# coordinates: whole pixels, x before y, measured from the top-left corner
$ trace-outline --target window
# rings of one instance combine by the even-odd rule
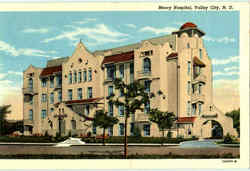
[[[76,128],[76,120],[71,120],[72,129],[75,130]]]
[[[195,115],[196,113],[196,104],[192,104],[192,115]]]
[[[83,81],[86,82],[87,80],[87,72],[88,71],[84,70],[83,75]]]
[[[58,102],[62,102],[62,91],[60,89],[58,92]]]
[[[199,49],[200,58],[201,60],[203,56],[202,53],[202,49]]]
[[[187,48],[190,48],[190,44],[188,42],[187,44]]]
[[[69,84],[72,84],[72,73],[70,71],[69,76]]]
[[[74,75],[74,83],[77,83],[77,74],[75,70]]]
[[[123,136],[124,134],[124,123],[120,123],[119,126],[119,136]]]
[[[191,111],[190,106],[190,101],[188,101],[187,104],[187,114],[189,117],[190,113],[190,109]]]
[[[124,76],[124,64],[120,64],[122,65],[119,65],[119,72],[120,78],[122,78],[123,80]]]
[[[87,104],[85,107],[85,114],[88,115],[89,115],[90,111],[90,106]]]
[[[106,69],[107,73],[107,79],[114,80],[116,75],[115,72],[116,74],[116,69],[114,64],[110,65],[107,65],[107,71]]]
[[[110,102],[108,104],[108,112],[109,116],[113,116],[113,104],[114,103]]]
[[[109,127],[108,130],[108,136],[113,136],[113,126],[111,127]]]
[[[54,93],[51,93],[50,96],[50,104],[54,104]]]
[[[188,61],[188,66],[187,71],[188,75],[190,75],[191,69],[191,63],[192,62]]]
[[[92,70],[90,68],[88,71],[88,81],[91,81],[92,79]]]
[[[97,131],[95,126],[93,126],[92,129],[92,133],[95,134],[96,134]]]
[[[41,100],[43,103],[46,102],[47,98],[46,94],[42,94]]]
[[[50,78],[50,88],[54,88],[54,77],[52,75]]]
[[[60,75],[56,76],[56,81],[57,87],[61,87],[62,83],[62,77],[63,76]]]
[[[134,63],[130,63],[130,83],[133,83],[134,79]]]
[[[33,110],[31,108],[29,111],[29,120],[31,120],[32,122],[33,118]]]
[[[82,81],[82,72],[80,70],[78,73],[78,82],[81,83]]]
[[[92,87],[88,87],[88,93],[87,91],[88,97],[86,98],[92,98]]]
[[[203,104],[199,103],[199,116],[202,112],[202,105]]]
[[[144,73],[148,73],[151,72],[151,62],[149,58],[145,58],[143,61],[144,66],[143,64],[144,68]]]
[[[144,81],[145,91],[148,93],[150,93],[150,89],[151,81],[150,80],[146,80]]]
[[[121,89],[120,91],[120,95],[121,97],[124,96],[124,90]]]
[[[150,102],[149,101],[145,103],[144,109],[144,113],[147,114],[150,112]]]
[[[134,123],[130,123],[130,135],[133,136],[134,134]]]
[[[44,108],[41,112],[41,118],[44,119],[46,118],[47,114],[46,115],[46,110]]]
[[[46,82],[47,84],[46,79],[42,79],[41,82],[42,87],[46,87]]]
[[[78,100],[81,100],[82,98],[82,88],[78,88],[77,91],[78,96]]]
[[[54,112],[54,108],[50,108],[50,113],[53,113]]]
[[[124,105],[119,105],[118,109],[119,107],[119,116],[122,117],[124,116]]]
[[[153,50],[148,50],[150,51],[145,51],[141,52],[141,56],[149,56],[153,55]]]
[[[203,85],[199,84],[198,89],[199,94],[203,93],[202,92],[202,86]]]
[[[144,132],[144,136],[150,136],[150,125],[148,124],[144,124],[143,127]]]
[[[187,93],[190,94],[191,84],[191,83],[192,82],[188,81],[187,89]]]
[[[29,78],[28,83],[28,87],[31,91],[33,88],[33,79],[31,78]]]
[[[72,100],[72,89],[69,89],[68,92],[68,100]]]
[[[108,96],[114,95],[113,94],[113,86],[108,86]]]

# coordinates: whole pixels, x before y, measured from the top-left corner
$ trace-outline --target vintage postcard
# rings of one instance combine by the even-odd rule
[[[79,168],[106,169],[112,168],[121,169],[206,168],[212,167],[221,168],[244,168],[249,167],[249,3],[2,3],[0,7],[0,117],[0,157],[4,162],[3,168],[28,168],[75,169]]]

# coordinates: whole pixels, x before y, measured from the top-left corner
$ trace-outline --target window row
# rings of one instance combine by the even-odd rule
[[[107,65],[106,66],[106,71],[107,79],[110,80],[114,80],[116,77],[116,65],[114,64],[109,64]],[[120,64],[118,65],[119,73],[119,77],[117,77],[123,79],[125,76],[125,64]],[[129,66],[130,68],[130,82],[132,82],[134,78],[134,64],[132,63],[131,62]]]
[[[191,105],[190,101],[188,101],[187,106],[187,113],[188,117],[190,115],[196,115],[198,111],[198,113],[200,116],[202,113],[203,104],[201,103],[195,103]],[[192,110],[191,112],[191,108],[192,106]]]
[[[87,90],[87,99],[92,98],[93,98],[93,88],[92,87],[88,87]],[[82,88],[78,88],[77,91],[77,99],[79,100],[83,99],[83,92]],[[70,89],[68,91],[68,100],[73,100],[73,91],[74,90]]]
[[[54,94],[56,93],[53,92],[49,94],[49,98],[50,104],[54,104],[55,102]],[[56,92],[58,93],[57,96],[57,100],[58,102],[62,102],[62,91],[60,90]],[[41,96],[41,102],[43,103],[47,102],[47,94],[44,94],[44,92]]]
[[[41,85],[42,87],[46,87],[47,86],[47,82],[48,80],[50,84],[50,88],[55,88],[55,86],[57,87],[61,87],[62,85],[62,76],[60,75],[56,76],[50,76],[49,79],[45,78],[42,78],[41,81]],[[56,86],[55,84],[55,79],[56,80]]]
[[[88,73],[86,70],[77,72],[75,70],[72,74],[72,72],[69,73],[68,79],[68,83],[70,84],[75,83],[79,83],[83,82],[92,81],[92,70],[90,69],[89,68]]]

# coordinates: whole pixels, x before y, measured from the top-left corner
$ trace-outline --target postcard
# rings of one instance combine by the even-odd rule
[[[0,3],[0,113],[0,158],[4,164],[1,168],[31,169],[35,168],[46,169],[156,169],[177,168],[247,168],[249,163],[249,3],[222,3],[216,2],[204,3],[124,3],[68,3]]]

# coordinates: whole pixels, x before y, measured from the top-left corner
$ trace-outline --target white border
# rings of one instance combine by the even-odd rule
[[[240,96],[241,118],[241,140],[240,159],[238,159],[236,163],[223,163],[221,159],[194,159],[190,160],[186,159],[175,159],[145,160],[118,160],[114,159],[110,160],[36,160],[0,160],[1,163],[0,168],[3,169],[58,169],[129,169],[155,169],[178,168],[249,168],[249,91],[249,7],[248,3],[237,3],[225,2],[221,3],[215,2],[199,2],[197,3],[188,3],[188,5],[218,5],[216,4],[225,5],[233,5],[235,10],[240,10],[240,57],[241,55],[240,64]],[[180,5],[187,5],[187,3],[166,3],[168,2],[160,3],[140,3],[140,4],[128,2],[108,3],[73,3],[69,2],[65,3],[59,3],[55,2],[51,3],[37,3],[0,3],[0,11],[112,11],[147,11],[158,10],[158,6],[160,5],[164,6],[177,4]]]

